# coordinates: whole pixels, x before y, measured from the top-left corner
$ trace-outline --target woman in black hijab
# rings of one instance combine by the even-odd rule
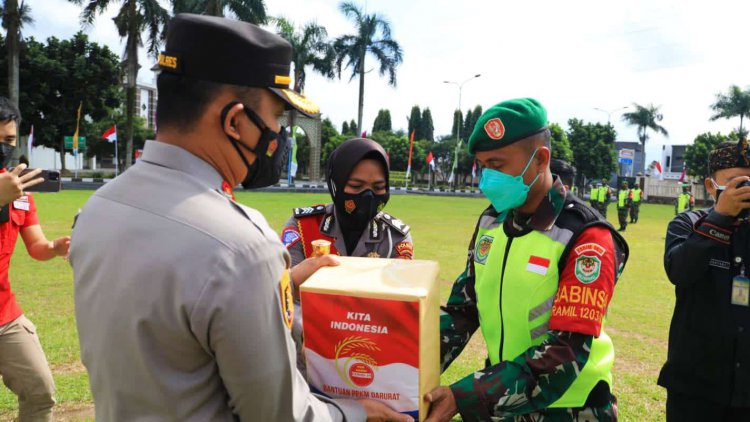
[[[282,241],[289,251],[293,266],[312,255],[312,241],[319,239],[329,240],[331,244],[331,253],[346,256],[394,258],[413,259],[413,246],[408,225],[382,211],[389,199],[389,169],[388,158],[383,148],[378,143],[368,139],[357,138],[348,140],[331,153],[327,163],[326,180],[333,203],[294,209],[294,214],[286,224],[282,234]]]
[[[347,140],[329,155],[326,174],[327,184],[333,203],[294,208],[294,215],[286,222],[281,238],[291,256],[293,266],[313,256],[312,242],[319,239],[331,241],[331,253],[344,256],[413,259],[413,247],[409,226],[382,211],[389,199],[389,160],[382,146],[369,139],[358,138]],[[301,315],[299,303],[295,302],[295,317],[292,333],[297,349],[297,366],[301,373],[306,374],[305,361],[303,357]]]

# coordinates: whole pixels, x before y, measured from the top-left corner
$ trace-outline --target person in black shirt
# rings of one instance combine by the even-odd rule
[[[707,210],[689,211],[677,215],[667,228],[664,262],[666,272],[671,283],[675,285],[676,303],[669,333],[668,356],[657,383],[667,389],[667,421],[750,421],[750,303],[748,295],[750,288],[750,225],[745,214],[750,207],[750,186],[740,186],[750,180],[750,166],[747,141],[743,138],[739,143],[724,142],[709,154],[709,176],[705,180],[705,185],[716,204]]]

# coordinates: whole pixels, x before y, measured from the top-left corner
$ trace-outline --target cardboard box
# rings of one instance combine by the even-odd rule
[[[428,404],[423,399],[424,395],[439,385],[440,370],[439,361],[439,306],[438,263],[430,261],[340,257],[341,266],[322,268],[301,286],[301,296],[305,353],[309,383],[314,391],[336,398],[368,398],[381,401],[397,411],[409,414],[419,421],[426,418]]]

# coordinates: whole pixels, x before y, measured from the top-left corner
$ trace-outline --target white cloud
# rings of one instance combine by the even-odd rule
[[[665,118],[662,123],[670,132],[669,139],[654,135],[647,150],[651,160],[660,155],[661,143],[688,143],[702,131],[730,131],[738,121],[709,122],[710,106],[716,94],[732,84],[749,85],[750,57],[742,52],[746,18],[750,13],[750,3],[720,0],[711,3],[679,0],[575,1],[498,2],[483,0],[468,0],[458,3],[445,0],[371,0],[366,3],[367,11],[381,13],[391,22],[394,37],[404,49],[404,62],[398,69],[398,88],[391,87],[374,70],[366,76],[364,124],[370,128],[379,108],[390,108],[394,126],[403,128],[412,105],[430,106],[438,135],[448,133],[458,98],[457,87],[443,84],[443,80],[463,80],[479,72],[483,76],[463,87],[463,110],[480,103],[485,108],[505,99],[522,96],[538,97],[548,108],[550,120],[564,124],[571,117],[604,122],[608,117],[594,107],[610,110],[634,103],[660,105]],[[307,93],[337,125],[357,116],[358,80],[349,81],[347,72],[341,80],[329,81],[308,71]],[[300,24],[313,20],[325,26],[332,38],[354,30],[338,9],[338,0],[267,0],[268,10],[271,16],[282,15]],[[37,22],[25,35],[68,37],[79,30],[78,7],[64,0],[29,0]],[[111,21],[117,8],[112,7],[88,31],[92,40],[106,44],[120,55],[123,47]],[[635,129],[622,125],[619,112],[611,116],[621,140],[635,140]],[[141,80],[152,79],[146,68],[151,61],[142,53]],[[375,67],[372,59],[367,67]]]

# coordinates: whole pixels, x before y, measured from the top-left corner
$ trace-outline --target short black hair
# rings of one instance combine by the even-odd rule
[[[244,87],[200,80],[164,72],[158,75],[157,82],[158,98],[156,110],[157,127],[165,127],[178,128],[182,131],[192,129],[204,112],[209,103],[224,90],[229,89],[241,100],[250,107],[257,107],[260,101],[260,92],[263,88]]]
[[[7,97],[0,96],[0,122],[7,122],[12,121],[16,122],[16,126],[20,125],[21,119],[21,114],[16,104],[12,103]]]
[[[551,150],[551,132],[548,127],[539,132],[521,141],[521,143],[528,153],[533,153],[538,147],[542,146],[546,147]]]

